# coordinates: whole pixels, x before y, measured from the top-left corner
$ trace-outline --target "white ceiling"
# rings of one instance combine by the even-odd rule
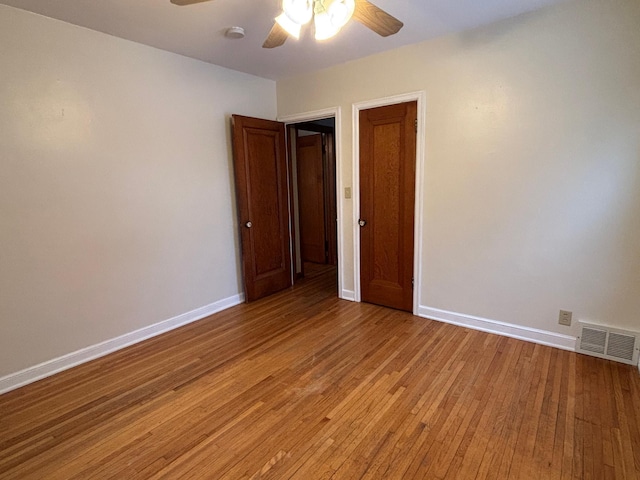
[[[404,28],[395,36],[382,38],[355,21],[350,22],[334,39],[318,44],[312,37],[312,28],[307,26],[300,41],[289,39],[283,47],[270,50],[260,48],[280,9],[280,0],[218,0],[182,7],[171,4],[168,0],[0,0],[0,4],[9,5],[130,40],[262,77],[277,79],[315,70],[448,33],[458,32],[543,7],[562,0],[376,0],[372,2],[404,22]],[[224,31],[231,26],[243,26],[246,30],[246,38],[239,40],[231,40],[224,37]]]

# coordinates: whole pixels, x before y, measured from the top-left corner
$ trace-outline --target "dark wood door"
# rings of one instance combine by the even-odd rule
[[[360,228],[361,238],[361,295],[363,301],[412,312],[413,301],[414,216],[415,200],[415,174],[417,101],[365,110],[360,111],[360,217],[366,223]]]
[[[300,244],[302,261],[326,264],[325,200],[325,190],[322,139],[321,134],[298,137],[296,149],[299,211],[300,225]]]
[[[325,133],[324,138],[325,151],[324,158],[325,199],[325,212],[326,216],[325,223],[326,227],[327,255],[327,264],[337,265],[337,219],[336,164],[334,142],[334,133]]]
[[[284,123],[233,115],[234,164],[238,212],[241,232],[242,264],[246,301],[253,301],[291,286],[291,267],[288,198]]]

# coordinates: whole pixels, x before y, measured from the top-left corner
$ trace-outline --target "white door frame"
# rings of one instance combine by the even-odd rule
[[[418,91],[352,104],[352,111],[353,133],[352,137],[353,151],[353,204],[354,278],[355,301],[361,302],[361,290],[360,267],[361,258],[360,243],[360,229],[358,222],[360,215],[360,179],[359,175],[360,155],[359,132],[360,134],[359,117],[360,111],[368,109],[413,101],[417,101],[418,113],[418,129],[416,143],[416,171],[415,194],[414,229],[414,277],[413,300],[413,314],[418,316],[418,310],[421,303],[422,263],[423,253],[422,243],[423,235],[424,172],[425,158],[426,119],[426,91]]]
[[[285,123],[285,128],[292,124],[314,121],[331,117],[335,118],[335,133],[334,131],[336,166],[335,170],[336,178],[336,198],[337,220],[337,228],[336,232],[338,245],[338,295],[340,299],[353,300],[353,296],[343,289],[345,284],[344,277],[345,268],[344,257],[344,241],[342,229],[343,211],[343,199],[341,193],[343,188],[342,169],[342,151],[341,109],[339,106],[326,109],[292,115],[278,116],[277,121]]]

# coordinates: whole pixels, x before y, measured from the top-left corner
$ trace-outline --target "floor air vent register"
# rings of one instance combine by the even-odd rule
[[[582,327],[580,335],[578,338],[577,351],[581,353],[633,365],[638,365],[638,357],[640,350],[640,333],[611,328],[599,325],[585,323],[581,322]]]

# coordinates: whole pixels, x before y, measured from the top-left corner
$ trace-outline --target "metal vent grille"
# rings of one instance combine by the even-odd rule
[[[633,361],[634,348],[636,339],[634,336],[618,334],[619,333],[610,332],[607,350],[607,355],[629,361]]]
[[[602,326],[582,323],[582,330],[578,340],[578,344],[577,351],[589,355],[635,365],[638,363],[638,357],[640,349],[640,334]]]
[[[607,331],[584,327],[583,330],[580,343],[580,349],[596,353],[603,354],[605,353],[605,349],[607,336]]]

